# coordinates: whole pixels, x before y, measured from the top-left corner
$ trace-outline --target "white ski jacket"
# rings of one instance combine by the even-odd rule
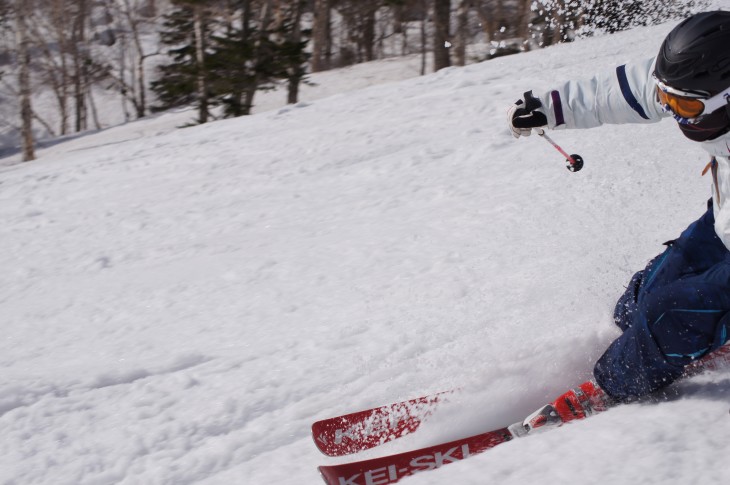
[[[655,59],[651,58],[644,61],[620,66],[613,71],[600,74],[589,80],[577,81],[570,81],[555,89],[538,96],[543,105],[543,109],[547,117],[549,128],[591,128],[606,124],[641,123],[657,122],[666,117],[671,117],[671,113],[664,112],[656,97],[653,77]],[[730,251],[730,159],[730,132],[716,139],[698,143],[718,162],[713,169],[712,197],[714,207],[715,231],[726,247]]]

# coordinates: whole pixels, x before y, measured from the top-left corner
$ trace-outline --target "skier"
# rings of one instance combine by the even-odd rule
[[[661,389],[682,375],[687,365],[721,347],[730,337],[730,159],[730,12],[712,11],[694,15],[680,23],[667,35],[656,58],[619,66],[614,70],[584,81],[571,81],[537,96],[530,91],[509,110],[509,127],[516,138],[530,135],[532,128],[588,128],[609,124],[657,122],[666,117],[674,117],[684,137],[701,144],[711,157],[705,171],[712,173],[712,198],[705,213],[674,240],[666,243],[667,248],[633,276],[615,308],[614,321],[623,332],[609,347],[594,367],[594,377],[510,428],[518,436],[545,425],[558,425],[605,409],[613,403],[627,402]]]

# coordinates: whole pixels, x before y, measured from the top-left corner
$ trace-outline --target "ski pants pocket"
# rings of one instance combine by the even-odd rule
[[[667,271],[662,267],[666,266],[666,261],[675,258],[670,258],[670,253],[674,241],[670,241],[664,244],[668,246],[666,250],[651,260],[644,269],[639,271],[633,275],[624,293],[618,300],[614,310],[614,322],[623,332],[632,325],[633,319],[639,315],[640,310],[639,303],[645,293],[652,284],[656,281],[659,274]],[[660,286],[667,277],[658,278]]]
[[[714,350],[720,347],[726,340],[728,316],[729,312],[725,310],[704,310],[682,309],[670,309],[662,314],[656,321],[651,324],[649,330],[659,349],[669,363],[684,366]]]

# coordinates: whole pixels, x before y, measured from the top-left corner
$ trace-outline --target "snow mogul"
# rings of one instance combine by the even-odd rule
[[[697,14],[683,21],[668,34],[655,58],[619,66],[614,70],[584,81],[571,81],[539,95],[528,92],[509,110],[509,127],[516,138],[529,135],[533,129],[590,128],[604,124],[651,123],[673,116],[685,137],[701,145],[709,154],[710,160],[705,170],[712,177],[712,198],[705,213],[682,232],[675,240],[665,243],[666,249],[632,277],[625,292],[616,303],[613,320],[623,333],[611,344],[594,366],[594,377],[510,428],[514,434],[522,435],[542,426],[556,425],[600,411],[615,403],[628,402],[662,389],[684,373],[688,365],[722,347],[730,335],[730,159],[730,12],[712,11]]]

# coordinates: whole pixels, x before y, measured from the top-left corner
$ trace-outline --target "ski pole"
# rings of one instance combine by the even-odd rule
[[[581,156],[577,154],[570,155],[565,151],[551,138],[546,134],[543,128],[536,129],[538,135],[542,137],[550,143],[554,147],[564,156],[566,157],[566,166],[569,171],[573,172],[577,172],[583,168],[584,162]]]

